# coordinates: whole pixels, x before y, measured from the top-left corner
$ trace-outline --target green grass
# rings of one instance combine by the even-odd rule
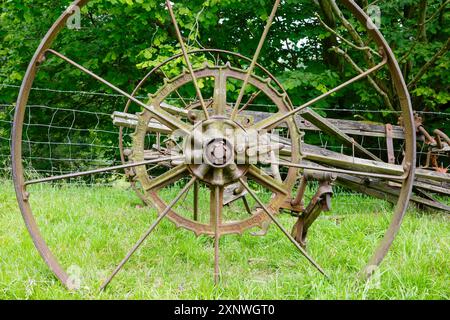
[[[117,276],[105,292],[100,293],[98,289],[102,281],[112,270],[155,218],[155,210],[140,207],[140,202],[130,189],[122,187],[61,187],[41,186],[31,188],[31,200],[38,222],[49,245],[62,264],[74,274],[80,273],[81,289],[73,292],[66,290],[54,277],[36,251],[25,227],[18,209],[12,187],[9,183],[0,183],[0,299],[450,299],[450,256],[449,251],[450,226],[447,215],[438,213],[421,213],[413,209],[409,211],[399,234],[387,258],[374,278],[368,282],[359,281],[356,276],[358,271],[367,261],[386,228],[392,211],[391,206],[383,201],[352,195],[334,197],[332,212],[320,217],[309,233],[308,251],[330,275],[330,282],[318,274],[275,227],[271,226],[267,237],[254,237],[247,233],[242,236],[228,236],[221,239],[221,284],[215,288],[212,275],[213,261],[212,239],[205,237],[196,237],[188,231],[176,229],[170,221],[164,221]],[[283,215],[282,221],[290,230],[294,219]],[[173,196],[178,190],[169,190],[166,197]]]

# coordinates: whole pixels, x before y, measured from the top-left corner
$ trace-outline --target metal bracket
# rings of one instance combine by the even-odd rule
[[[314,180],[319,181],[319,187],[316,193],[303,213],[298,219],[292,230],[292,235],[297,242],[303,247],[306,248],[306,239],[308,231],[311,226],[316,220],[322,212],[326,212],[331,210],[331,198],[333,194],[332,184],[337,178],[336,174],[310,171],[305,171],[302,180],[302,182],[299,194],[303,196],[306,188],[306,182]],[[297,195],[296,201],[298,201],[298,197]]]

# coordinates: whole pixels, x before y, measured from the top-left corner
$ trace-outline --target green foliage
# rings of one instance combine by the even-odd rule
[[[148,69],[180,51],[163,1],[151,0],[91,1],[82,11],[82,29],[78,32],[65,30],[60,36],[55,46],[75,60],[116,84],[131,90],[143,74],[139,69]],[[341,77],[348,75],[335,67],[324,64],[322,42],[331,35],[313,17],[314,12],[321,12],[320,8],[309,1],[283,1],[260,60],[262,64],[284,79],[289,90],[298,101],[308,98],[314,93],[333,86],[336,82],[338,71]],[[196,0],[175,3],[175,10],[183,35],[192,47],[220,48],[238,52],[252,57],[273,2],[268,0],[242,2],[238,1]],[[39,42],[52,23],[70,2],[61,0],[45,1],[41,0],[3,1],[0,18],[0,75],[3,83],[20,83],[28,62]],[[450,29],[447,9],[434,17],[430,17],[443,2],[436,0],[428,2],[428,18],[434,18],[426,23],[426,40],[417,38],[419,0],[377,2],[383,12],[381,30],[399,57],[405,57],[400,61],[408,81],[442,47],[449,37]],[[449,66],[450,62],[448,54],[444,54],[411,91],[415,97],[421,97],[416,109],[437,109],[448,102]],[[73,88],[75,82],[78,90],[102,88],[99,84],[53,58],[38,75],[36,83],[61,89]],[[368,85],[357,92],[364,103],[377,103],[363,94]],[[11,102],[16,92],[1,92],[1,100]],[[303,78],[307,79],[314,78],[315,85],[296,82],[299,86],[293,86],[295,79]],[[339,32],[344,32],[344,28],[340,25]],[[354,101],[342,101],[348,105]],[[333,73],[325,73],[331,69]],[[317,90],[311,92],[311,87]]]
[[[442,10],[443,1],[428,1],[424,21],[420,21],[420,3],[425,1],[404,0],[406,1],[385,1],[380,4],[383,13],[382,18],[382,32],[394,49],[407,82],[409,85],[423,66],[429,61],[444,47],[450,38],[450,11],[448,2],[446,8]],[[416,84],[409,87],[414,101],[414,108],[418,110],[437,111],[444,110],[449,101],[450,77],[449,67],[450,61],[450,56],[448,50],[432,65]]]

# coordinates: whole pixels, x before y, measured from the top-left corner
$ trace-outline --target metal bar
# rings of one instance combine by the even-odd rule
[[[188,106],[188,105],[177,89],[175,89],[175,92],[179,98],[182,102],[185,108],[189,107]],[[164,76],[165,79],[169,79],[169,78],[162,68],[160,69],[159,69]]]
[[[252,74],[260,54],[271,26],[272,26],[276,13],[280,4],[281,0],[276,0],[274,5],[270,16],[265,27],[264,31],[260,40],[254,56],[245,76],[244,83],[240,91],[238,98],[234,107],[231,114],[231,120],[235,119],[238,113],[239,107],[242,101],[243,97],[245,93],[245,90],[249,82],[251,74]]]
[[[199,209],[198,204],[199,206],[199,183],[197,180],[194,185],[194,191],[193,198],[194,203],[193,208],[193,217],[194,221],[198,221],[198,213]]]
[[[364,72],[340,85],[320,96],[289,112],[285,114],[277,114],[266,120],[262,121],[253,126],[260,130],[269,128],[274,126],[280,122],[292,116],[306,108],[339,91],[351,84],[357,81],[366,77],[386,65],[388,60],[387,56],[386,54],[382,62],[374,67]]]
[[[416,169],[416,177],[419,178],[432,180],[441,182],[442,183],[446,182],[450,182],[450,174],[446,173],[442,173],[428,170],[424,169]]]
[[[112,84],[106,80],[99,76],[72,60],[56,51],[52,49],[48,49],[46,52],[50,53],[56,56],[79,69],[117,92],[121,94],[125,97],[139,105],[147,110],[156,117],[159,118],[168,124],[170,124],[174,127],[181,130],[189,135],[190,131],[185,124],[179,121],[175,118],[166,113],[161,110],[157,111],[154,106],[149,106],[136,98],[117,87]]]
[[[296,247],[307,260],[322,274],[326,277],[329,278],[327,274],[325,272],[314,260],[298,243],[273,215],[256,195],[250,188],[242,178],[238,179],[244,187],[255,200],[263,209],[270,218],[285,235]]]
[[[417,181],[417,179],[414,183],[414,186],[418,188],[424,189],[428,191],[432,191],[434,193],[439,193],[448,196],[450,196],[450,188],[443,187],[431,184],[425,182]]]
[[[418,128],[419,132],[425,137],[425,142],[428,143],[432,144],[436,144],[436,142],[435,140],[427,131],[421,124]]]
[[[188,171],[187,166],[188,165],[182,164],[179,165],[165,172],[151,180],[150,183],[145,184],[143,187],[147,192],[151,190],[155,190],[160,189],[174,181],[176,181]]]
[[[326,172],[346,174],[360,176],[364,176],[376,178],[401,181],[406,179],[409,175],[409,172],[407,170],[402,176],[391,175],[379,174],[366,172],[354,171],[339,169],[315,166],[311,166],[286,162],[277,162],[278,165],[286,166],[291,167],[302,169],[319,171]]]
[[[168,157],[140,162],[132,163],[104,168],[87,171],[68,174],[33,180],[27,181],[24,184],[25,186],[35,184],[54,181],[58,180],[74,178],[82,176],[91,175],[105,172],[118,170],[130,168],[140,166],[166,161],[179,160],[185,158],[180,156],[181,157]]]
[[[286,189],[282,182],[280,182],[276,180],[266,173],[261,169],[254,165],[250,165],[248,171],[248,175],[252,177],[255,181],[268,188],[275,192],[280,192],[286,195],[291,191],[286,190]]]
[[[150,227],[133,247],[126,256],[116,268],[107,280],[101,286],[100,290],[104,290],[112,280],[114,277],[122,268],[128,261],[131,257],[137,250],[151,233],[158,225],[169,212],[172,208],[178,201],[189,189],[197,179],[195,176],[189,182],[180,192],[170,203],[163,212],[159,215],[157,219]]]
[[[248,202],[245,196],[244,196],[240,199],[242,199],[244,206],[247,212],[248,213],[250,214],[248,215],[252,215],[252,212]]]
[[[220,231],[220,227],[221,219],[223,204],[223,187],[215,186],[213,190],[211,190],[210,202],[211,210],[211,215],[212,223],[214,230],[214,280],[216,286],[219,281],[220,274],[219,263],[219,253]]]
[[[364,172],[397,176],[401,176],[406,172],[404,165],[411,170],[412,164],[406,161],[403,165],[399,165],[389,164],[385,162],[379,162],[360,158],[356,158],[311,145],[303,144],[302,149],[303,159],[321,165],[340,169],[360,172]],[[287,157],[291,156],[290,151],[282,149],[280,154]],[[291,162],[290,158],[283,161]]]
[[[381,199],[386,200],[394,204],[398,201],[400,190],[396,188],[391,187],[388,183],[384,183],[379,181],[373,181],[367,184],[359,178],[353,176],[347,175],[340,175],[337,180],[338,184],[347,188],[357,191],[361,193]],[[415,203],[424,205],[428,207],[450,212],[450,207],[442,203],[415,195],[412,195],[410,201]]]
[[[206,105],[203,98],[201,91],[198,85],[196,77],[188,54],[181,34],[180,30],[173,11],[172,5],[170,0],[166,0],[166,5],[169,11],[170,16],[175,29],[178,40],[180,44],[183,55],[189,71],[192,77],[196,92],[200,102],[205,115],[206,120],[208,120],[209,116]]]

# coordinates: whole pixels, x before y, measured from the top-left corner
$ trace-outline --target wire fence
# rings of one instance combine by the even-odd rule
[[[111,166],[121,164],[119,148],[119,128],[113,125],[112,116],[113,111],[123,111],[127,99],[121,95],[97,92],[57,90],[42,88],[33,88],[32,92],[44,93],[48,101],[56,101],[54,105],[50,104],[29,104],[26,110],[23,127],[22,144],[22,158],[27,175],[32,178],[58,175]],[[11,177],[11,159],[10,150],[14,112],[14,102],[0,104],[0,172],[3,177]],[[307,133],[314,140],[314,144],[339,153],[351,153],[351,148],[338,143],[322,132]],[[368,138],[362,137],[358,142],[371,152],[383,159],[387,158],[387,150],[385,138]],[[107,173],[91,176],[81,182],[89,185],[110,185],[115,181],[123,178],[123,174],[117,173]],[[322,112],[337,112],[351,116],[359,112],[367,112],[367,109],[344,109],[332,108],[326,109],[320,108]],[[450,121],[450,113],[440,112],[418,112],[424,116],[442,119],[443,123]],[[402,141],[396,141],[395,148],[397,162],[401,163],[403,147]],[[423,164],[427,155],[426,145],[422,145],[418,151],[418,162]],[[124,137],[125,144],[130,143],[133,129],[124,128]],[[0,88],[19,89],[16,85],[0,84]],[[85,105],[79,102],[86,98],[91,98],[90,104]],[[110,107],[98,111],[99,102]],[[68,181],[72,183],[79,183],[80,181],[76,179]],[[386,111],[371,110],[372,113],[381,112],[386,113]],[[68,108],[68,104],[74,108]]]

